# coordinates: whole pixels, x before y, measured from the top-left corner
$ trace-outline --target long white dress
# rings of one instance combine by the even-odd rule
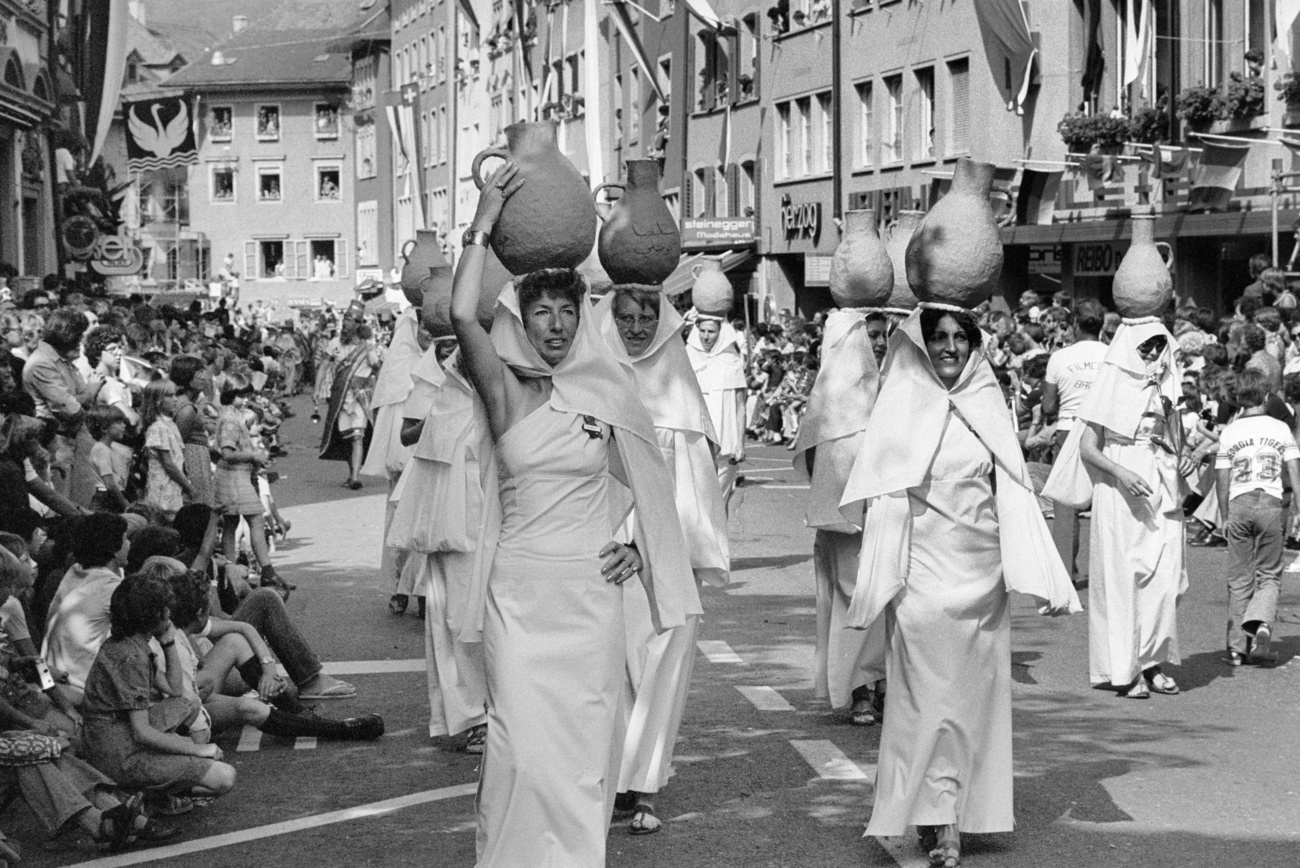
[[[623,587],[604,580],[598,550],[614,536],[616,516],[611,516],[610,427],[599,422],[599,438],[583,430],[584,417],[555,410],[547,402],[500,436],[497,445],[502,513],[501,533],[489,581],[484,633],[488,696],[488,733],[478,795],[478,865],[482,868],[581,868],[604,865],[608,823],[616,788],[623,742],[624,654]]]
[[[736,458],[744,453],[744,398],[747,387],[739,344],[740,338],[732,326],[724,321],[718,338],[712,350],[704,350],[697,329],[691,331],[687,343],[687,353],[695,373],[718,440],[717,472],[724,503],[728,508],[739,473]]]
[[[913,520],[906,587],[887,606],[889,699],[881,734],[874,805],[867,835],[902,835],[908,826],[957,824],[962,832],[999,832],[1013,829],[1010,622],[992,482],[993,464],[989,451],[957,416],[949,412],[941,441],[924,484],[907,492]]]

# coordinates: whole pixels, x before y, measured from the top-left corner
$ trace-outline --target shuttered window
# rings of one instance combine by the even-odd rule
[[[952,155],[967,153],[970,149],[969,138],[970,115],[969,94],[969,61],[963,58],[948,63],[950,91],[947,144],[947,154]]]
[[[245,241],[244,246],[244,265],[243,278],[246,280],[256,279],[261,274],[258,265],[258,255],[257,242],[253,241]]]

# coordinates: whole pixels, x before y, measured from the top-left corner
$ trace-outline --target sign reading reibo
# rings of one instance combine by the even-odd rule
[[[807,238],[816,242],[820,235],[821,223],[821,202],[809,202],[794,204],[787,195],[783,197],[780,212],[781,223],[786,240]]]

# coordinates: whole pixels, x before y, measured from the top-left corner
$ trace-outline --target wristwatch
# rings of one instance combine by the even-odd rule
[[[490,233],[485,232],[475,229],[471,226],[465,230],[461,238],[463,248],[476,244],[485,248],[489,245]]]

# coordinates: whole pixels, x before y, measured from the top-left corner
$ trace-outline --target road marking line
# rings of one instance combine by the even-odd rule
[[[760,711],[796,711],[793,706],[773,688],[765,686],[742,686],[738,685],[736,689],[740,692]]]
[[[764,490],[780,490],[784,489],[805,490],[810,488],[810,484],[761,484],[759,487]]]
[[[474,795],[477,789],[477,782],[425,791],[362,805],[352,808],[242,830],[127,854],[122,854],[81,862],[67,868],[116,868],[176,858],[218,848],[292,833],[352,820],[384,815],[398,810],[448,799]]]
[[[829,740],[791,740],[791,744],[817,773],[821,778],[831,780],[861,781],[870,779],[865,771],[852,761]]]
[[[744,664],[744,662],[726,642],[721,640],[697,640],[697,647],[710,663]]]
[[[315,749],[317,746],[317,737],[299,737],[295,739],[294,748],[296,750],[300,750]]]
[[[323,664],[323,671],[327,674],[333,676],[344,676],[370,674],[385,674],[418,672],[422,673],[426,671],[426,664],[423,658],[415,659],[355,661],[343,661],[327,662]]]
[[[235,751],[240,752],[247,752],[259,750],[262,733],[259,729],[250,725],[245,725],[242,729],[239,741]]]
[[[874,836],[874,838],[900,868],[928,868],[930,863],[927,857],[918,854],[914,827],[909,827],[908,833],[899,836],[889,837]]]

